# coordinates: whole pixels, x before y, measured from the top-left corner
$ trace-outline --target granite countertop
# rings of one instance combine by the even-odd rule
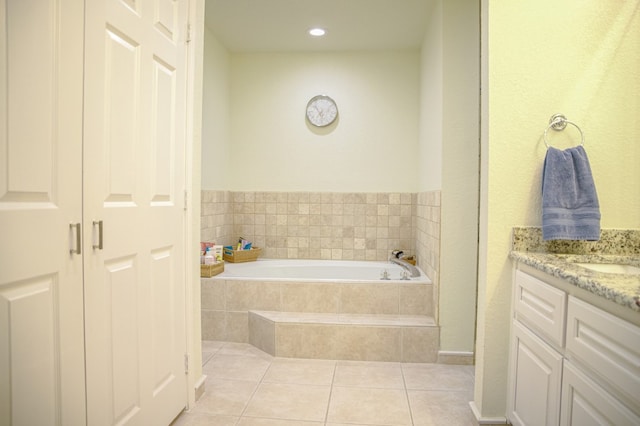
[[[587,255],[511,251],[511,258],[551,275],[564,280],[578,287],[634,310],[640,312],[640,275],[609,273],[598,272],[576,265],[576,263],[613,263],[626,264],[640,267],[640,256],[595,254]]]
[[[556,241],[546,242],[542,241],[540,228],[514,228],[511,258],[548,274],[564,280],[587,291],[640,313],[640,275],[597,272],[578,265],[575,263],[610,263],[630,265],[640,267],[640,230],[603,230],[600,241],[595,242],[577,241]]]

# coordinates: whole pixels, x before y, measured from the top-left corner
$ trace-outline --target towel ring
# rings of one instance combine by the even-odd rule
[[[584,139],[585,141],[584,133],[578,125],[571,121],[567,120],[565,116],[561,114],[554,114],[549,121],[549,126],[545,129],[544,134],[544,142],[546,147],[549,148],[550,146],[547,139],[547,133],[550,128],[556,131],[561,131],[565,129],[568,123],[572,125],[580,132],[581,139],[580,146],[584,146]]]

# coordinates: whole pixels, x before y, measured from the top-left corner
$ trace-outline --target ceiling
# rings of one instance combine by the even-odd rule
[[[422,44],[431,7],[437,0],[206,0],[206,14],[205,23],[223,45],[232,52],[291,51],[329,51],[418,49]],[[323,37],[317,38],[308,35],[307,31],[313,27],[324,27],[328,33]]]

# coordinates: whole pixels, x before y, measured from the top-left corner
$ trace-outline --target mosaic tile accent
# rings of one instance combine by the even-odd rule
[[[415,254],[416,202],[418,195],[414,193],[339,193],[317,192],[255,192],[203,191],[201,237],[207,241],[213,241],[227,245],[232,244],[241,236],[251,241],[257,246],[264,248],[263,257],[286,259],[364,260],[387,260],[390,252],[397,248],[408,254]]]

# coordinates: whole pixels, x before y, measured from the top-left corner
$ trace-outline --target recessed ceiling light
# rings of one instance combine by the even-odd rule
[[[326,31],[324,29],[320,28],[313,28],[309,30],[309,34],[313,36],[319,37],[325,35]]]

